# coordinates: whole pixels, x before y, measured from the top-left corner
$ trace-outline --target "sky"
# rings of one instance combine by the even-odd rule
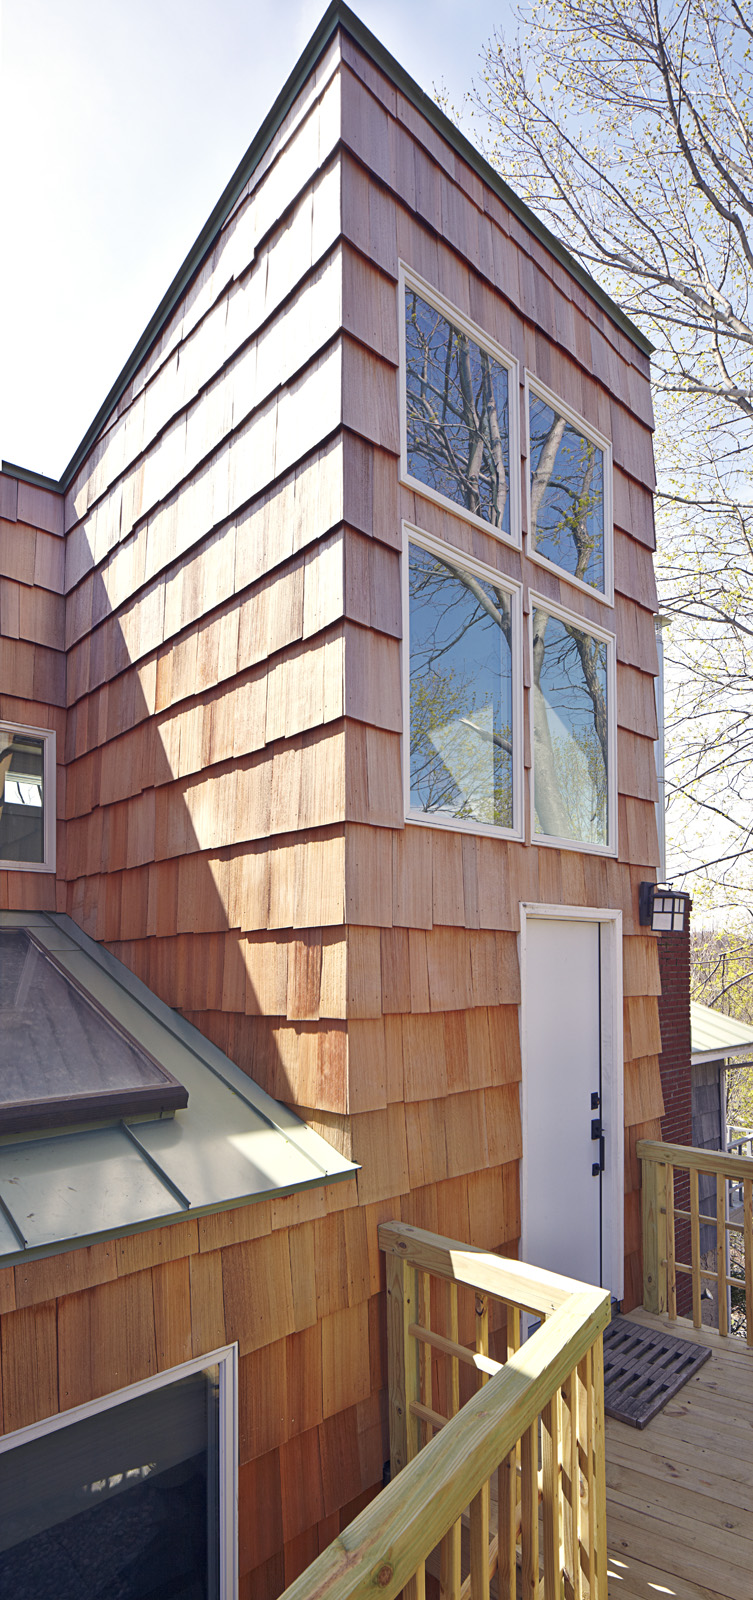
[[[0,157],[4,188],[0,228],[0,457],[56,478],[61,474],[326,8],[323,0],[0,0]],[[358,0],[352,8],[428,93],[441,86],[458,105],[480,67],[479,52],[510,9],[508,0]]]

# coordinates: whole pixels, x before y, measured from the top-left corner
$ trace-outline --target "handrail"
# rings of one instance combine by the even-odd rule
[[[635,1148],[642,1165],[642,1201],[644,1305],[648,1311],[667,1314],[671,1322],[677,1319],[677,1273],[691,1276],[693,1324],[702,1327],[702,1287],[705,1280],[715,1285],[718,1332],[725,1338],[730,1330],[727,1290],[734,1290],[745,1299],[745,1334],[748,1346],[753,1348],[753,1157],[655,1141],[639,1140]],[[701,1173],[716,1177],[715,1214],[700,1211],[699,1177]],[[716,1265],[713,1270],[701,1264],[701,1224],[715,1228]],[[690,1223],[691,1261],[686,1263],[677,1259],[676,1219]],[[690,1210],[677,1205],[675,1197],[675,1173],[678,1169],[689,1174]],[[727,1187],[730,1182],[738,1189],[743,1209],[743,1222],[729,1221]],[[737,1240],[735,1248],[741,1255],[738,1274],[727,1271],[728,1241]]]
[[[445,1575],[445,1593],[457,1596],[487,1596],[499,1549],[506,1543],[507,1594],[514,1591],[516,1527],[523,1521],[531,1534],[533,1549],[521,1546],[524,1586],[550,1600],[562,1594],[563,1527],[561,1509],[564,1477],[568,1480],[572,1521],[567,1523],[570,1567],[577,1562],[576,1594],[582,1594],[580,1565],[584,1560],[591,1600],[607,1600],[601,1335],[610,1318],[609,1293],[396,1222],[380,1225],[380,1244],[388,1256],[391,1407],[402,1413],[406,1431],[412,1389],[416,1400],[420,1350],[457,1359],[457,1283],[476,1290],[476,1327],[487,1328],[486,1294],[514,1308],[515,1318],[522,1301],[543,1316],[540,1327],[489,1377],[496,1364],[480,1352],[477,1392],[450,1418],[435,1417],[439,1430],[419,1449],[417,1412],[432,1415],[428,1407],[416,1406],[412,1416],[413,1448],[402,1471],[393,1446],[393,1480],[285,1592],[282,1600],[371,1600],[375,1591],[388,1600],[404,1592],[412,1600],[424,1595],[424,1563],[437,1546],[453,1548],[458,1561]],[[419,1312],[428,1317],[427,1273],[443,1279],[455,1308],[455,1336],[420,1344]],[[498,1539],[489,1540],[489,1479],[497,1469],[506,1486],[507,1514],[501,1502]],[[471,1506],[471,1569],[464,1583],[460,1582],[460,1519]],[[543,1584],[539,1587],[539,1494],[544,1493]],[[522,1502],[516,1507],[516,1452],[522,1479]],[[539,1417],[541,1421],[542,1473],[539,1469]],[[409,1344],[408,1372],[399,1372]]]
[[[571,1373],[609,1321],[609,1296],[601,1291],[584,1289],[570,1298],[443,1429],[285,1592],[285,1600],[373,1600],[375,1587],[384,1600],[397,1596],[496,1468],[538,1416],[543,1404]]]
[[[717,1174],[738,1180],[741,1175],[753,1176],[753,1158],[700,1148],[640,1139],[635,1146],[639,1159],[667,1163],[688,1170],[695,1170],[710,1174]]]
[[[485,1250],[402,1223],[386,1222],[379,1225],[380,1248],[386,1253],[401,1256],[423,1271],[492,1294],[496,1299],[537,1315],[549,1316],[584,1287],[581,1283],[510,1258],[498,1256]]]

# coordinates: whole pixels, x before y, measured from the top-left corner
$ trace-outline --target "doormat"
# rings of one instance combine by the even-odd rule
[[[633,1322],[617,1315],[604,1331],[604,1360],[605,1410],[609,1416],[640,1429],[674,1396],[712,1355],[709,1348]]]

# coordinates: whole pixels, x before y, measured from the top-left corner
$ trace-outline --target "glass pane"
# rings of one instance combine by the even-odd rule
[[[537,551],[576,578],[600,591],[604,592],[604,452],[543,400],[531,392],[529,397],[531,538]]]
[[[219,1369],[213,1367],[0,1454],[0,1594],[21,1600],[156,1600],[216,1600],[219,1592],[217,1423],[219,1390]]]
[[[148,1089],[156,1090],[162,1104],[172,1103],[173,1081],[133,1042],[123,1035],[108,1016],[101,1012],[33,940],[25,929],[0,929],[0,1057],[3,1066],[0,1081],[0,1127],[8,1110],[36,1101],[66,1101],[75,1096],[95,1096]],[[181,1105],[186,1103],[186,1091],[178,1086]]]
[[[16,862],[42,863],[44,859],[44,805],[43,786],[44,740],[0,727],[0,860]]]
[[[508,466],[509,462],[508,370],[412,290],[406,287],[406,369],[407,471],[422,483],[504,531],[509,532]]]
[[[410,765],[411,809],[429,813],[442,812],[452,816],[505,827],[513,826],[511,609],[509,597],[494,586],[467,573],[454,564],[410,544]]]
[[[608,750],[607,645],[584,631],[549,615],[540,606],[533,613],[534,770],[536,830],[542,834],[607,846],[608,840]]]

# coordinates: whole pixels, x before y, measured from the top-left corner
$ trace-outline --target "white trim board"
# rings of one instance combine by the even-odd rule
[[[520,369],[517,359],[484,330],[463,313],[401,259],[398,264],[397,300],[398,322],[399,372],[400,456],[399,479],[407,488],[441,506],[509,546],[521,550],[521,504]],[[508,474],[509,533],[410,475],[407,463],[406,355],[405,350],[405,285],[414,289],[449,322],[483,348],[508,372],[508,429],[509,451]]]
[[[616,635],[538,593],[528,590],[529,609],[527,623],[528,670],[530,679],[528,717],[531,763],[529,789],[529,811],[530,837],[533,844],[589,853],[612,858],[618,855],[617,700],[616,673]],[[606,680],[607,686],[607,729],[608,733],[607,810],[608,843],[604,846],[586,841],[546,835],[537,831],[535,824],[535,769],[532,614],[539,607],[550,616],[604,642],[607,647]]]
[[[601,981],[602,1119],[609,1150],[608,1181],[603,1186],[602,1252],[605,1283],[615,1298],[622,1299],[624,1292],[624,1126],[622,910],[520,902],[521,930],[519,937],[521,984],[520,1024],[522,1069],[521,1092],[521,1115],[523,1150],[520,1177],[521,1219],[521,1259],[526,1260],[525,1173],[528,1109],[526,1004],[530,977],[527,966],[527,925],[530,918],[597,922],[602,927]]]
[[[406,823],[522,841],[524,836],[524,733],[522,584],[444,541],[425,533],[413,524],[403,521],[400,559],[402,618],[401,654],[402,718],[401,747],[404,811]],[[411,542],[440,560],[447,560],[509,595],[511,602],[512,638],[511,655],[512,679],[511,699],[512,721],[512,785],[513,827],[507,828],[437,812],[424,813],[411,809],[410,778],[410,626],[409,547]]]
[[[54,729],[14,723],[5,719],[0,719],[0,729],[16,734],[20,733],[43,742],[43,852],[44,858],[42,862],[31,862],[0,859],[0,871],[14,871],[55,873],[56,867],[57,781],[56,758],[56,733]]]
[[[526,368],[523,375],[524,397],[526,551],[528,559],[570,584],[577,592],[586,594],[603,605],[614,607],[614,531],[613,508],[613,463],[611,442],[563,399],[551,390]],[[531,392],[548,405],[603,453],[604,591],[599,590],[568,573],[566,569],[537,551],[534,545],[531,521],[531,456],[530,433],[530,398]]]

